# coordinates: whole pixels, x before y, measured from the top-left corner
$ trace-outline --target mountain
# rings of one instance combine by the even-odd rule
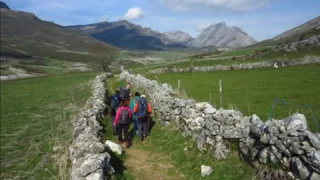
[[[89,50],[95,43],[101,43],[104,47],[116,49],[115,47],[105,44],[92,38],[50,22],[44,21],[41,20],[32,13],[10,10],[1,8],[1,55],[15,55],[19,54],[26,55],[39,56],[63,59],[80,61],[81,60],[92,60],[92,55]]]
[[[205,47],[226,48],[230,48],[232,49],[251,45],[257,42],[257,41],[244,32],[239,28],[235,26],[229,27],[223,22],[220,23],[211,25],[207,28],[198,36],[189,43],[189,45],[196,47],[201,47],[201,48]]]
[[[167,36],[167,37],[170,41],[175,43],[186,44],[192,40],[193,38],[187,33],[180,31],[171,31],[167,32],[162,33]]]
[[[297,42],[308,38],[312,36],[319,35],[320,35],[320,16],[317,17],[303,24],[278,35],[276,37],[266,40],[260,42],[254,45],[255,46],[262,46],[271,45],[286,44],[294,42]]]
[[[157,50],[161,50],[171,48],[183,48],[184,46],[177,44],[171,42],[166,35],[148,28],[144,28],[124,20],[113,22],[104,22],[86,25],[67,26],[65,27],[79,32],[85,35],[89,35],[99,40],[118,47],[126,49],[138,49]]]
[[[5,9],[9,9],[10,11],[10,9],[5,2],[1,1],[0,2],[0,8],[3,9],[1,8]]]

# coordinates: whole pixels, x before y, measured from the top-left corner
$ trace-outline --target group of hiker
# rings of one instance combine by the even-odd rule
[[[113,134],[118,136],[118,142],[121,146],[121,144],[125,143],[127,148],[131,147],[130,146],[129,139],[129,127],[132,121],[134,125],[133,130],[133,134],[138,135],[139,140],[142,141],[147,137],[149,133],[150,123],[150,114],[152,113],[152,109],[150,103],[148,103],[145,95],[140,95],[139,91],[133,95],[130,91],[131,85],[128,81],[125,88],[118,88],[115,90],[115,94],[112,95],[109,100],[109,103],[111,111],[110,113],[111,117],[111,122]],[[124,138],[122,137],[124,133]]]

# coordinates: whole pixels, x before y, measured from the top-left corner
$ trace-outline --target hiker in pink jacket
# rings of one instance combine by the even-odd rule
[[[114,120],[113,125],[117,126],[119,144],[122,144],[123,142],[122,131],[124,134],[124,142],[126,143],[126,147],[129,148],[129,141],[128,137],[129,131],[128,133],[129,126],[132,121],[132,114],[130,109],[128,105],[129,102],[126,100],[122,100],[120,103],[120,105],[117,110],[116,113],[116,115]]]

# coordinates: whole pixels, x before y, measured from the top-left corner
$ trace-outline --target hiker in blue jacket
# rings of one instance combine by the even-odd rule
[[[138,92],[136,92],[134,98],[133,96],[130,104],[130,108],[131,112],[133,112],[135,104],[137,103],[140,97],[140,93]],[[138,133],[138,119],[136,114],[133,115],[134,129],[134,131],[137,135]]]
[[[115,94],[112,95],[109,100],[110,110],[111,108],[110,116],[111,114],[110,119],[113,132],[114,135],[117,135],[117,131],[116,126],[112,125],[114,124],[114,117],[115,119],[117,109],[120,103],[120,89],[116,89]]]

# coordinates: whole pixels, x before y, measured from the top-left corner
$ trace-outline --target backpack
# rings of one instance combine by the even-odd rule
[[[117,96],[115,95],[113,95],[111,101],[111,109],[116,110],[116,109],[119,105],[119,100]]]
[[[147,100],[144,98],[140,98],[138,101],[138,106],[137,115],[141,118],[142,118],[147,116],[147,111],[148,109],[147,104]]]
[[[120,95],[120,99],[126,99],[130,98],[129,94],[130,94],[129,90],[124,88],[122,90],[121,88]]]
[[[128,109],[126,109],[120,108],[122,109],[118,109],[120,110],[120,114],[119,121],[118,120],[119,124],[129,124],[130,122]]]

